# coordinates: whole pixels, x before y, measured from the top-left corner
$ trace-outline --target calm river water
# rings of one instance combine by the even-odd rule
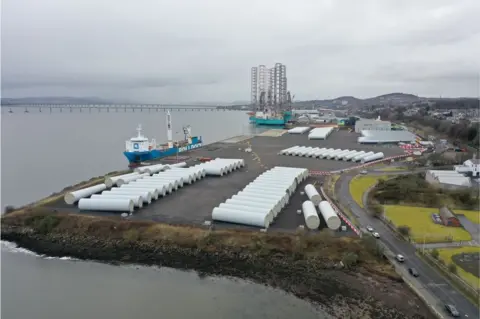
[[[1,257],[1,319],[69,319],[98,318],[106,319],[149,318],[199,318],[287,318],[328,318],[312,305],[280,291],[244,281],[225,278],[200,278],[193,272],[178,271],[172,269],[136,266],[115,266],[93,262],[43,257],[15,247],[12,243],[2,242]],[[34,113],[2,113],[1,125],[1,207],[8,205],[20,205],[34,201],[66,186],[110,171],[125,168],[127,163],[122,154],[125,140],[136,134],[135,127],[141,123],[147,136],[156,138],[158,142],[166,140],[165,117],[164,112],[106,113]],[[207,143],[251,132],[245,112],[203,112],[181,111],[172,113],[173,119],[174,135],[182,137],[182,125],[190,124],[194,135],[201,135]]]

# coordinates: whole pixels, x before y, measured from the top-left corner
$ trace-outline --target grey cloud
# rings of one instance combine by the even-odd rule
[[[299,100],[348,95],[365,97],[399,90],[418,94],[451,95],[476,95],[474,75],[480,70],[480,28],[477,17],[480,12],[480,2],[476,0],[361,0],[264,0],[200,1],[196,0],[126,1],[102,0],[51,0],[47,2],[34,0],[7,0],[2,3],[2,96],[63,95],[78,95],[123,98],[141,102],[235,100],[249,100],[250,67],[259,64],[271,65],[277,62],[286,63],[289,87]]]
[[[186,78],[140,78],[120,76],[116,77],[100,78],[91,75],[87,77],[69,76],[61,77],[49,77],[51,76],[23,79],[20,75],[19,80],[13,80],[9,78],[2,81],[2,89],[26,89],[36,87],[44,87],[93,88],[117,88],[122,89],[161,88],[177,86],[200,85],[208,85],[218,83],[217,80],[206,78],[197,80]]]

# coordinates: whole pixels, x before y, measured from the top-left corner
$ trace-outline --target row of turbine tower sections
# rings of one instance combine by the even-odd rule
[[[242,190],[212,210],[212,220],[217,221],[260,227],[267,230],[288,203],[291,197],[295,192],[299,184],[306,180],[310,174],[306,168],[279,167],[275,167],[270,170],[260,175]],[[297,213],[303,213],[306,227],[312,230],[320,228],[320,219],[316,207],[317,206],[326,223],[327,227],[333,230],[338,229],[341,225],[340,219],[328,201],[323,201],[320,195],[316,189],[312,184],[305,185],[305,193],[309,199],[302,204],[302,209],[297,211]]]
[[[66,193],[64,197],[65,202],[70,205],[77,204],[80,211],[99,211],[133,213],[136,208],[140,209],[144,206],[149,204],[153,201],[170,194],[178,189],[191,184],[204,178],[209,175],[214,176],[224,176],[244,166],[245,164],[243,159],[233,159],[217,158],[208,162],[188,167],[186,162],[165,165],[161,164],[139,167],[132,173],[106,178],[104,183]]]
[[[284,105],[291,102],[290,92],[287,89],[287,85],[286,66],[280,63],[276,63],[274,67],[269,68],[264,65],[261,65],[257,67],[252,67],[251,72],[251,104],[259,108],[278,106]]]

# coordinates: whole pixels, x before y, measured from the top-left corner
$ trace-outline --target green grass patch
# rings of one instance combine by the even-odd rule
[[[410,228],[410,238],[417,243],[431,243],[444,242],[469,241],[472,239],[470,234],[461,227],[453,227],[441,225],[434,223],[431,217],[432,213],[438,213],[438,208],[392,205],[384,206],[385,217],[392,222],[395,227],[406,226]]]
[[[359,175],[352,179],[349,185],[349,190],[351,195],[354,200],[360,207],[364,208],[363,200],[363,196],[366,191],[370,188],[374,186],[379,180],[383,180],[389,177],[384,175],[378,176],[361,176]]]

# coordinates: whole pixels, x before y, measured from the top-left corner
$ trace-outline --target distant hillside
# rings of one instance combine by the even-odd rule
[[[302,101],[298,101],[293,104],[296,106],[305,107],[309,106],[331,108],[357,108],[369,105],[387,104],[390,105],[402,105],[420,101],[425,99],[411,94],[399,93],[392,93],[374,97],[365,99],[361,99],[351,96],[342,96],[334,99],[320,100]]]

